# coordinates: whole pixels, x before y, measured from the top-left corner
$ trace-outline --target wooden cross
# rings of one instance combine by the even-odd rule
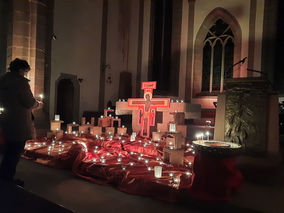
[[[134,107],[138,108],[138,124],[141,125],[141,130],[140,134],[141,136],[149,138],[150,132],[150,126],[155,126],[156,109],[159,108],[169,108],[170,104],[170,99],[168,98],[152,98],[153,94],[153,89],[156,89],[156,83],[158,82],[142,82],[142,88],[140,89],[144,90],[144,98],[140,98],[128,99],[128,107]]]

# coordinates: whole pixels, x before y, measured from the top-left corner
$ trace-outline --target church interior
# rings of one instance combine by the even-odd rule
[[[44,103],[41,109],[31,109],[35,133],[27,140],[17,168],[16,177],[24,180],[24,186],[2,182],[0,177],[0,212],[139,212],[244,212],[284,212],[284,66],[282,58],[284,47],[284,2],[278,0],[74,0],[0,0],[0,77],[8,73],[10,62],[17,58],[26,60],[31,67],[25,78],[29,80],[30,89],[35,100]],[[2,133],[1,119],[9,109],[2,105],[0,96],[0,159],[5,150],[5,137]]]

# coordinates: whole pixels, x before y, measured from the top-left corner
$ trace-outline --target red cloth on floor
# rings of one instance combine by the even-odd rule
[[[195,176],[191,190],[191,195],[195,198],[200,200],[219,201],[225,201],[229,200],[233,191],[238,191],[241,186],[243,178],[241,173],[237,167],[236,168],[235,158],[216,158],[208,156],[204,156],[203,154],[198,153],[195,157],[193,170],[195,174]]]

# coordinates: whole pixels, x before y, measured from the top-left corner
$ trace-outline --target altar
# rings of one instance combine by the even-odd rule
[[[189,114],[187,104],[182,101],[174,102],[167,98],[153,98],[153,91],[156,87],[156,82],[143,82],[144,98],[118,101],[116,108],[116,115],[110,114],[114,111],[109,108],[104,111],[104,115],[98,118],[97,127],[92,117],[91,122],[87,122],[86,118],[82,118],[81,125],[75,123],[67,124],[69,130],[63,133],[60,118],[56,115],[56,121],[50,121],[57,124],[56,128],[53,127],[46,138],[27,141],[23,157],[48,166],[59,168],[71,169],[75,175],[98,184],[113,186],[122,191],[132,194],[149,196],[159,199],[174,202],[189,197],[208,200],[228,200],[232,191],[239,189],[241,182],[241,178],[236,178],[240,173],[234,165],[229,163],[228,170],[233,170],[233,176],[218,177],[227,172],[215,173],[210,174],[212,180],[234,179],[236,185],[226,185],[224,189],[210,182],[211,191],[204,190],[204,172],[204,168],[218,168],[220,161],[206,161],[206,167],[203,160],[199,161],[201,154],[192,141],[188,140],[184,119]],[[132,113],[133,132],[129,132],[121,122],[119,115]],[[163,112],[162,119],[157,122],[156,117],[157,110]],[[197,142],[203,142],[207,139],[202,136],[197,138]],[[225,164],[231,160],[224,160]],[[222,192],[216,194],[216,190]],[[117,122],[117,127],[113,124]]]

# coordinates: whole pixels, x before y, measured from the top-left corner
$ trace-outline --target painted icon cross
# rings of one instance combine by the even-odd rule
[[[149,138],[150,134],[150,126],[155,126],[156,109],[159,108],[169,108],[170,104],[170,99],[168,98],[152,98],[153,94],[153,90],[156,89],[156,83],[158,82],[142,82],[142,86],[141,89],[144,90],[144,98],[138,98],[128,99],[128,107],[134,107],[138,108],[138,124],[141,125],[141,129],[140,134],[142,137],[146,137]]]

